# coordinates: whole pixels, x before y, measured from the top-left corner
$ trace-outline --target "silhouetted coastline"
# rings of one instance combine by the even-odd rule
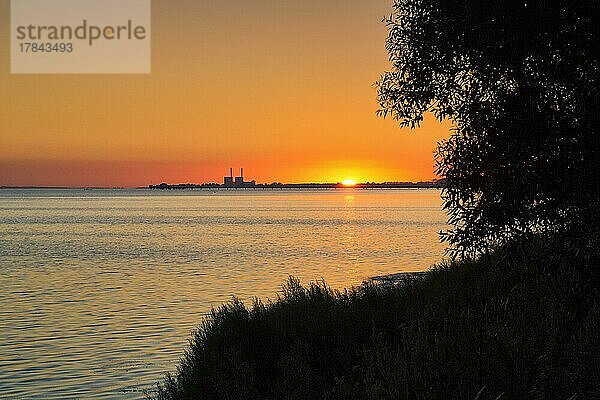
[[[148,185],[149,189],[169,190],[198,189],[218,190],[223,189],[228,190],[232,189],[236,190],[241,189],[294,189],[298,190],[321,189],[340,189],[345,188],[368,189],[386,189],[409,188],[439,188],[443,187],[444,180],[440,180],[413,182],[389,182],[377,183],[373,182],[346,184],[344,182],[332,183],[284,183],[278,182],[257,184],[255,180],[246,181],[244,175],[244,168],[240,168],[240,174],[234,177],[233,168],[229,168],[229,175],[223,177],[223,183],[209,183],[195,184],[191,183],[179,184],[173,184],[163,183],[156,185]]]
[[[148,188],[155,190],[174,190],[197,189],[219,190],[274,189],[294,189],[299,190],[322,189],[346,189],[350,188],[357,189],[393,189],[416,188],[443,188],[443,180],[437,180],[435,181],[411,182],[389,182],[379,183],[369,182],[348,186],[341,183],[281,183],[259,184],[247,182],[239,186],[214,183],[210,183],[194,184],[190,183],[180,184],[173,184],[163,183],[156,185],[149,185]]]

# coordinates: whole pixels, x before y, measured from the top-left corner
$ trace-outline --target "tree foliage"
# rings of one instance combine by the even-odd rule
[[[427,111],[441,120],[451,119],[455,127],[449,139],[439,143],[436,159],[438,174],[447,180],[443,197],[451,228],[441,236],[457,254],[478,252],[505,242],[516,235],[534,232],[563,232],[597,227],[600,191],[599,147],[598,130],[600,114],[598,87],[599,10],[596,0],[581,0],[574,2],[541,0],[504,1],[454,0],[395,0],[392,15],[385,19],[389,32],[386,46],[392,66],[377,83],[381,115],[397,118],[401,126],[418,127]]]

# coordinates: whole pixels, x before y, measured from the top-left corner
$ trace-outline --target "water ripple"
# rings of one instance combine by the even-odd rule
[[[440,259],[443,252],[436,233],[445,227],[445,217],[440,209],[439,191],[427,190],[355,192],[351,197],[341,193],[256,193],[208,195],[204,193],[164,193],[144,191],[0,191],[0,397],[23,399],[140,399],[166,371],[173,371],[194,329],[209,310],[236,295],[248,302],[254,297],[273,298],[290,273],[305,281],[323,278],[335,287],[352,286],[371,276],[424,269]]]

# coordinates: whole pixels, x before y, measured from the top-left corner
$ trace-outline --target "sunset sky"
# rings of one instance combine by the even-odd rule
[[[391,12],[391,0],[308,0],[302,1],[268,0],[245,1],[161,0],[152,1],[152,73],[148,75],[10,75],[9,46],[10,0],[0,1],[0,186],[139,186],[163,182],[219,182],[231,167],[245,167],[246,177],[261,182],[309,182],[426,180],[433,178],[433,151],[438,140],[448,135],[449,124],[441,125],[429,117],[420,130],[399,129],[395,121],[378,118],[374,83],[389,66],[385,49],[386,28],[380,19]]]

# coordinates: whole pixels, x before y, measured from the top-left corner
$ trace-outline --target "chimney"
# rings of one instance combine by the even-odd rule
[[[233,177],[233,169],[234,168],[230,167],[230,177]]]
[[[243,168],[241,168],[240,171],[240,176],[243,177],[244,176],[243,172]]]

